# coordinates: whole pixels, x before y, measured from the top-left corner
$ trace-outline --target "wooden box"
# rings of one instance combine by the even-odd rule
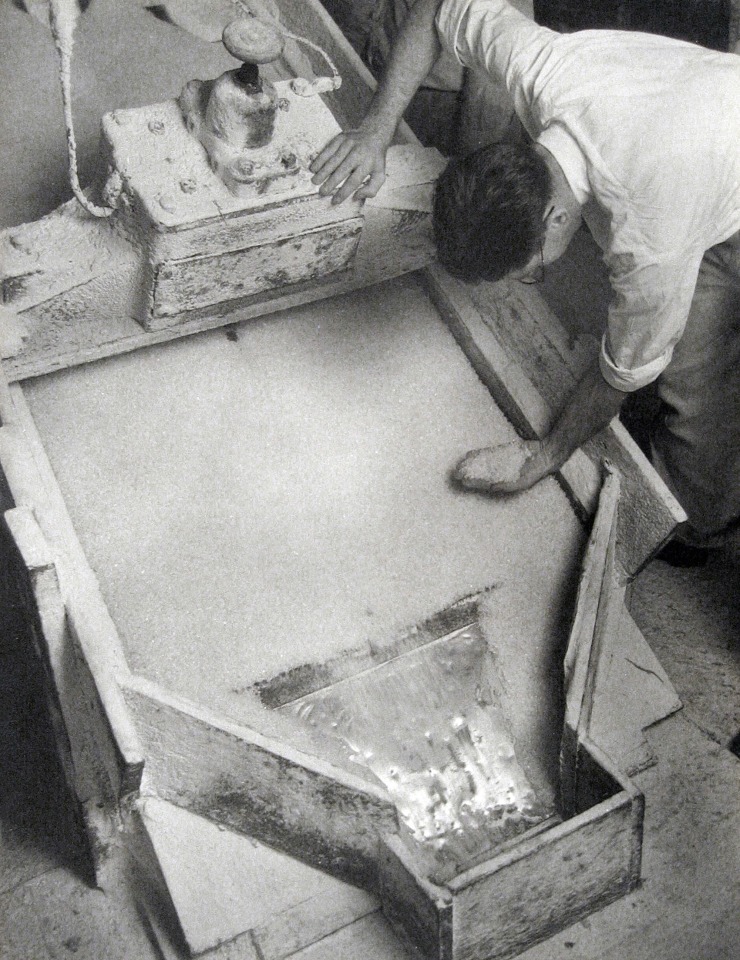
[[[235,831],[246,833],[379,894],[388,917],[430,957],[508,956],[630,889],[638,879],[642,804],[640,795],[591,740],[590,722],[601,659],[620,631],[614,623],[625,583],[646,563],[684,515],[620,425],[615,423],[571,459],[558,478],[575,515],[588,526],[596,512],[606,460],[620,475],[602,494],[565,666],[569,701],[562,734],[562,823],[544,820],[478,863],[439,884],[431,884],[422,861],[403,837],[393,799],[369,772],[320,754],[293,724],[287,736],[277,707],[317,689],[316,674],[297,691],[284,692],[263,709],[240,716],[172,690],[131,662],[99,581],[104,572],[91,565],[24,393],[27,380],[119,354],[136,381],[154,351],[140,349],[223,326],[240,324],[269,311],[357,288],[429,263],[428,214],[404,202],[368,211],[352,276],[328,274],[325,288],[308,291],[279,282],[273,300],[234,304],[201,317],[194,300],[188,323],[169,326],[168,314],[141,314],[147,329],[108,301],[98,310],[89,309],[96,284],[88,278],[52,309],[38,296],[25,303],[29,335],[25,348],[3,365],[6,377],[0,384],[0,455],[3,546],[9,554],[30,638],[45,665],[60,757],[89,838],[90,856],[99,873],[132,829],[132,811],[148,792]],[[596,347],[573,344],[536,290],[488,283],[471,290],[432,265],[424,273],[417,301],[437,310],[428,323],[444,321],[462,350],[455,371],[472,368],[510,422],[526,438],[543,434]],[[197,293],[197,260],[211,229],[236,256],[253,247],[243,240],[243,228],[268,251],[292,232],[267,207],[233,208],[233,217],[196,226],[185,215],[189,194],[181,218],[132,216],[131,225],[147,223],[141,243],[152,250],[149,293],[156,298],[154,273],[176,263]],[[317,2],[285,0],[281,7],[287,26],[329,48],[345,82],[328,100],[339,124],[356,125],[369,99],[369,76]],[[221,364],[206,369],[187,363],[172,395],[158,390],[156,363],[149,395],[126,383],[114,400],[126,414],[135,444],[105,464],[117,476],[140,447],[134,401],[199,428],[199,416],[186,420],[181,402],[195,393],[193,379],[216,393],[232,359],[223,355],[240,332],[236,327],[218,339]],[[325,686],[419,648],[475,620],[474,610],[463,605],[422,631],[342,660],[342,677],[325,665]],[[307,194],[291,200],[293,211],[306,209],[309,235],[341,236],[339,260],[350,254],[356,217],[327,221]],[[199,504],[184,493],[181,461],[173,459],[168,503]],[[411,397],[429,382],[441,382],[441,368],[430,365],[424,379],[400,378]],[[91,477],[104,464],[100,449],[76,458],[75,466]],[[356,320],[337,298],[325,310],[342,312],[334,329]],[[154,537],[145,556],[161,566],[162,545]],[[167,457],[165,446],[156,447],[143,472]],[[400,337],[381,353],[392,360],[402,354]],[[93,497],[87,506],[110,512],[113,502]],[[141,511],[152,503],[126,484]],[[198,353],[207,337],[180,340]],[[131,190],[132,207],[144,206],[143,191]],[[332,376],[306,376],[305,383],[330,384]],[[402,126],[399,150],[415,142]],[[155,645],[162,637],[153,631],[139,650]],[[360,360],[368,354],[361,338],[355,342]],[[346,367],[330,367],[336,379],[346,375]],[[330,422],[345,412],[337,406],[325,419]],[[337,351],[330,342],[324,355],[333,361]],[[373,383],[364,368],[358,383]],[[190,521],[183,508],[181,534]],[[447,554],[430,554],[442,565]]]
[[[381,894],[385,913],[407,941],[433,960],[461,960],[511,957],[631,890],[639,883],[644,809],[643,795],[588,736],[591,708],[599,676],[599,663],[606,632],[623,597],[614,572],[614,541],[618,495],[618,478],[608,477],[583,570],[573,628],[566,657],[566,715],[562,741],[560,814],[538,824],[506,843],[494,855],[442,883],[432,882],[412,847],[395,834],[384,839],[381,869]]]

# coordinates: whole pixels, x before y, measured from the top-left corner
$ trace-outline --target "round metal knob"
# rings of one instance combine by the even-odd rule
[[[231,55],[242,62],[259,65],[273,61],[281,55],[286,38],[275,24],[257,17],[245,17],[234,20],[225,27],[222,36],[223,45]]]

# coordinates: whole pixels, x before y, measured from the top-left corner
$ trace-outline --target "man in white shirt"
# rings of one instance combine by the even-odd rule
[[[450,164],[438,186],[434,217],[440,260],[451,271],[470,280],[512,277],[526,281],[563,254],[583,218],[603,251],[614,292],[599,360],[587,373],[546,438],[522,446],[521,468],[516,480],[497,478],[495,450],[474,451],[459,464],[455,475],[465,486],[503,492],[524,489],[560,467],[575,449],[610,422],[628,393],[655,381],[664,409],[653,436],[653,461],[689,514],[685,540],[703,545],[718,542],[740,522],[740,58],[654,35],[612,31],[586,31],[564,35],[536,25],[504,0],[418,0],[396,42],[388,68],[362,125],[330,142],[311,167],[323,193],[340,202],[351,194],[373,196],[383,183],[385,153],[408,102],[443,48],[471,70],[483,71],[505,86],[531,143],[494,146]]]

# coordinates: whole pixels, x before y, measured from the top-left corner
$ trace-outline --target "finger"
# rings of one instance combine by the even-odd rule
[[[349,176],[335,193],[332,203],[340,203],[348,197],[353,196],[360,200],[360,191],[363,187],[370,179],[365,172],[364,168],[358,168]]]
[[[513,484],[480,474],[474,471],[458,467],[453,471],[452,476],[453,481],[466,490],[493,495],[515,492],[518,488],[517,484]]]
[[[483,492],[491,492],[492,483],[482,478],[470,475],[464,470],[456,469],[452,475],[454,480],[465,489]]]
[[[355,193],[355,192],[363,183],[366,177],[361,169],[355,169],[344,181],[335,192],[333,199],[334,204],[340,203]]]
[[[324,182],[319,190],[320,194],[325,196],[332,193],[350,177],[357,177],[354,183],[353,190],[365,179],[366,173],[363,166],[358,164],[357,160],[354,156],[349,155],[337,166]]]
[[[452,472],[452,477],[463,486],[476,489],[480,489],[486,487],[490,481],[490,476],[486,473],[481,471],[479,461],[478,451],[471,451],[457,463]]]
[[[500,492],[506,492],[516,488],[520,480],[522,468],[525,461],[526,451],[520,443],[515,442],[493,447],[484,448],[470,452],[460,461],[455,469],[455,477],[465,486],[473,489]]]
[[[357,190],[356,195],[357,199],[365,199],[375,197],[386,180],[386,173],[382,170],[377,170],[373,172],[368,181]]]
[[[312,172],[316,173],[331,160],[344,143],[343,135],[338,135],[329,142],[312,161],[309,168]]]
[[[312,179],[316,183],[326,180],[331,175],[344,163],[351,159],[354,149],[354,144],[348,141],[342,141],[337,146],[334,152],[317,171]],[[347,174],[345,173],[338,182],[345,178]],[[351,169],[351,161],[347,169]]]
[[[343,144],[331,159],[313,178],[313,182],[324,181],[321,194],[331,193],[351,172],[357,161],[353,154],[352,145]]]

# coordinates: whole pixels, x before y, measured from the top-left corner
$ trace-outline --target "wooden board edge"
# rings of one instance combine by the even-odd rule
[[[80,865],[91,884],[104,877],[106,864],[116,847],[116,825],[119,820],[118,798],[136,788],[140,780],[143,764],[139,755],[122,755],[102,707],[90,674],[75,642],[68,620],[53,555],[29,507],[14,507],[3,514],[3,538],[9,537],[8,560],[14,570],[17,598],[24,610],[25,639],[40,671],[43,694],[50,722],[56,755],[66,788],[68,801],[59,815],[73,833],[82,855]]]
[[[638,574],[672,535],[678,526],[688,519],[685,511],[619,419],[615,418],[606,430],[583,447],[592,459],[607,460],[619,471],[623,479],[625,509],[619,536],[619,561],[626,576],[631,580]]]
[[[576,809],[579,770],[578,763],[580,740],[589,727],[603,637],[604,623],[614,577],[614,555],[620,493],[619,475],[608,470],[601,492],[597,511],[582,564],[573,619],[564,660],[565,712],[560,750],[561,800],[566,817],[573,816]]]
[[[318,281],[302,282],[287,290],[230,301],[216,307],[193,310],[188,318],[177,324],[146,330],[131,319],[128,333],[112,337],[102,329],[100,339],[81,345],[73,341],[67,349],[29,351],[4,362],[7,380],[14,385],[26,380],[73,367],[130,353],[149,347],[168,343],[188,336],[218,329],[363,289],[368,286],[383,283],[423,269],[429,262],[430,256],[421,246],[406,259],[397,256],[392,263],[377,265],[377,259],[363,255],[365,233],[372,232],[373,224],[393,213],[403,217],[404,211],[388,211],[377,208],[368,211],[355,267]]]
[[[318,0],[301,0],[299,5],[284,3],[281,9],[284,22],[299,35],[311,34],[310,38],[322,45],[335,62],[343,81],[339,90],[324,98],[330,103],[333,97],[341,106],[342,112],[351,126],[357,126],[363,118],[371,95],[377,87],[377,82],[367,66],[352,46],[330,14]],[[418,140],[404,120],[397,126],[395,142],[419,144]],[[358,84],[363,93],[358,98],[354,90]],[[316,37],[317,28],[324,39],[324,43]],[[289,8],[291,16],[284,16]],[[347,73],[352,79],[348,82]]]
[[[388,794],[380,785],[376,785],[315,755],[307,753],[284,740],[216,713],[201,705],[188,700],[166,689],[155,682],[136,674],[131,674],[120,682],[125,698],[130,702],[132,698],[145,699],[163,708],[173,711],[238,743],[274,757],[278,763],[300,767],[315,775],[334,781],[347,790],[363,794],[381,804],[390,803]]]
[[[642,854],[645,812],[645,795],[629,776],[619,769],[609,756],[586,734],[581,741],[582,748],[587,751],[597,764],[619,785],[621,793],[629,804],[631,812],[631,835],[632,839],[631,854],[629,869],[629,889],[633,889],[639,884],[641,876]]]
[[[606,429],[576,452],[558,474],[558,478],[576,506],[588,515],[593,513],[601,482],[603,464],[608,460],[623,476],[624,494],[617,548],[617,557],[624,576],[633,578],[673,533],[677,525],[685,519],[685,513],[622,424],[615,419]],[[429,295],[481,379],[513,426],[526,439],[542,438],[552,426],[557,412],[506,349],[491,323],[487,323],[461,282],[449,276],[441,267],[431,266],[424,270]],[[572,375],[563,363],[563,375],[572,380]]]
[[[118,681],[128,670],[119,636],[106,607],[93,573],[88,564],[73,528],[56,481],[21,390],[17,385],[10,385],[8,394],[12,407],[4,426],[0,427],[0,469],[13,505],[30,510],[48,548],[57,572],[71,640],[78,644],[91,678],[105,723],[109,731],[120,774],[118,786],[122,794],[138,789],[144,761],[140,742],[124,704]]]
[[[133,683],[127,691],[127,700],[145,746],[147,758],[147,787],[162,799],[264,843],[346,881],[374,892],[378,887],[379,835],[397,829],[397,813],[390,799],[353,777],[337,776],[327,764],[260,737],[222,724],[215,726],[206,718],[180,709],[182,705],[151,698]]]
[[[442,638],[473,625],[477,618],[479,593],[460,599],[436,614],[395,634],[386,642],[367,645],[352,651],[346,651],[323,664],[309,663],[300,665],[265,681],[258,681],[253,688],[264,705],[272,709],[286,705],[334,684],[343,681]]]
[[[398,835],[392,834],[381,837],[380,866],[380,897],[383,914],[402,943],[414,953],[430,960],[452,960],[454,949],[452,940],[453,900],[449,891],[432,883],[419,873],[409,852]]]
[[[541,832],[510,849],[462,873],[446,884],[447,888],[455,894],[477,883],[506,869],[510,864],[530,857],[546,847],[557,844],[560,839],[578,833],[585,825],[607,820],[616,813],[627,810],[633,811],[635,805],[640,805],[643,798],[642,794],[632,783],[625,784],[625,788],[587,810],[563,820],[548,830]]]

